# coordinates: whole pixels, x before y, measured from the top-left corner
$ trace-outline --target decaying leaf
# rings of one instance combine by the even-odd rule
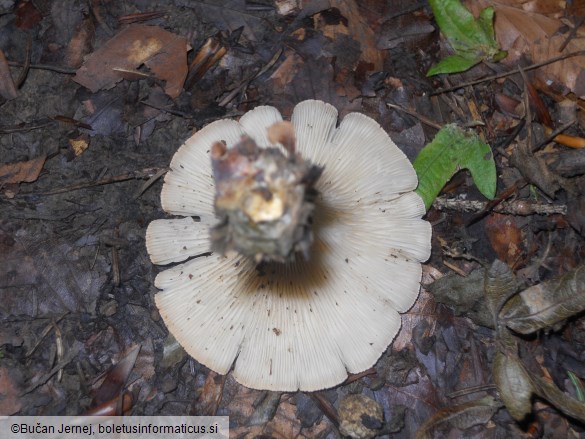
[[[199,415],[208,416],[215,416],[222,398],[225,383],[227,375],[220,375],[215,372],[210,371],[207,376],[195,406],[195,410]]]
[[[360,44],[360,60],[365,63],[370,64],[371,68],[367,70],[376,71],[381,70],[383,66],[384,53],[377,49],[376,44],[377,38],[374,32],[362,16],[359,10],[358,3],[354,0],[330,0],[331,8],[337,8],[344,19],[342,24],[334,25],[323,24],[320,28],[325,35],[334,39],[340,35],[337,34],[345,34],[349,36]]]
[[[85,17],[78,26],[67,47],[65,58],[65,62],[68,67],[78,68],[82,65],[84,56],[88,54],[92,50],[95,31],[93,21],[90,17]]]
[[[557,56],[561,53],[559,49],[566,39],[567,35],[558,31],[565,25],[562,20],[553,16],[550,12],[536,9],[529,7],[535,3],[515,0],[474,0],[465,2],[472,12],[476,13],[489,6],[493,6],[495,13],[495,32],[497,40],[503,50],[508,51],[508,56],[504,62],[515,66],[519,59],[524,56],[528,56],[534,64]],[[575,56],[546,66],[535,71],[539,78],[546,83],[552,82],[565,87],[581,98],[585,98],[585,56]],[[571,39],[565,49],[564,54],[585,49],[584,28],[577,30],[576,38]],[[564,14],[564,2],[549,2],[549,5],[554,5],[560,14]]]
[[[69,146],[75,157],[80,156],[89,146],[90,139],[88,135],[84,134],[76,138],[72,138],[68,140]]]
[[[456,315],[461,315],[469,318],[476,324],[494,329],[493,315],[488,308],[484,293],[484,283],[486,270],[482,268],[478,268],[470,273],[466,278],[455,273],[448,274],[432,283],[428,288],[438,302],[454,307]]]
[[[519,333],[528,334],[543,329],[550,328],[570,317],[585,311],[585,266],[582,265],[559,278],[538,284],[523,291],[508,302],[502,311],[501,320],[508,327]]]
[[[516,292],[517,286],[515,277],[509,267],[503,262],[496,259],[492,264],[486,274],[484,287],[485,295],[494,318],[498,315],[500,310],[506,301]]]
[[[498,351],[494,359],[493,366],[493,376],[495,384],[506,407],[513,418],[520,421],[530,412],[532,407],[531,398],[533,390],[529,375],[516,355],[507,355]]]
[[[436,135],[432,142],[423,149],[414,161],[413,165],[419,178],[419,184],[416,192],[423,198],[427,210],[448,180],[460,169],[469,169],[475,183],[484,196],[491,199],[495,196],[496,186],[496,170],[492,152],[489,146],[483,142],[475,133],[464,131],[455,124],[451,124],[443,127]]]
[[[38,177],[42,169],[46,159],[46,155],[41,155],[34,159],[26,161],[9,164],[0,164],[0,185],[27,182],[34,182]]]
[[[93,405],[98,406],[118,396],[125,386],[129,376],[134,366],[140,350],[141,345],[135,345],[126,350],[121,360],[109,370],[105,378],[97,390],[93,400]]]
[[[423,439],[435,437],[432,433],[438,426],[448,424],[460,430],[465,430],[475,425],[487,423],[495,413],[501,406],[501,403],[495,400],[496,399],[489,395],[480,399],[445,408],[436,413],[420,427],[416,435],[416,439]]]
[[[175,99],[181,92],[187,73],[187,55],[188,44],[185,38],[176,35],[158,27],[138,24],[125,28],[88,57],[73,79],[80,84],[95,92],[99,90],[112,88],[118,82],[122,80],[124,76],[119,71],[129,71],[144,65],[159,79],[166,81],[165,93]]]
[[[166,369],[174,366],[185,359],[186,355],[187,355],[184,349],[177,341],[172,334],[169,333],[164,341],[163,350],[162,367]]]
[[[526,251],[525,231],[520,227],[522,219],[511,215],[507,215],[493,212],[486,218],[485,225],[485,230],[491,245],[497,256],[497,258],[503,261],[510,266],[513,266],[519,262],[522,256]]]
[[[566,394],[562,391],[554,384],[538,376],[536,376],[528,372],[535,390],[533,391],[539,396],[552,404],[559,410],[568,416],[585,423],[585,403],[579,401]]]

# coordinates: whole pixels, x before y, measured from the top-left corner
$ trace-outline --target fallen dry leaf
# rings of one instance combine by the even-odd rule
[[[26,161],[9,164],[4,164],[0,165],[0,185],[27,182],[34,182],[37,178],[42,169],[46,159],[46,155],[42,155],[34,159]]]
[[[128,380],[130,373],[133,369],[140,350],[141,345],[137,344],[127,349],[122,355],[120,361],[111,368],[107,373],[104,380],[96,391],[92,402],[94,406],[98,406],[118,396],[125,386]]]
[[[12,77],[8,63],[2,50],[0,50],[0,95],[7,100],[15,99],[17,96],[17,90]]]
[[[499,259],[505,262],[509,266],[517,265],[525,251],[524,236],[522,229],[518,225],[515,217],[508,215],[499,214],[494,212],[487,217],[485,226],[486,232],[490,241],[491,245]]]
[[[91,52],[93,45],[93,41],[95,34],[95,28],[92,21],[89,17],[85,17],[81,22],[76,30],[67,47],[67,50],[65,56],[65,62],[67,66],[74,68],[78,68],[82,65],[84,56]]]
[[[80,156],[89,146],[89,136],[83,133],[80,137],[74,138],[68,140],[69,146],[75,157]]]
[[[332,8],[336,8],[340,14],[340,18],[339,22],[330,24],[324,20],[320,20],[319,14],[314,15],[314,25],[316,29],[321,31],[325,36],[335,40],[339,34],[344,34],[349,36],[360,44],[361,50],[360,61],[366,63],[372,67],[367,71],[377,71],[382,70],[384,58],[384,52],[377,48],[377,38],[370,24],[361,15],[357,2],[354,0],[331,0],[330,4]]]
[[[202,387],[200,396],[195,406],[195,411],[198,415],[207,416],[215,416],[222,398],[223,391],[227,375],[220,375],[212,371],[211,370],[208,374],[203,387]]]
[[[99,49],[87,58],[84,64],[77,72],[73,79],[93,92],[103,89],[109,89],[124,78],[120,71],[129,71],[144,65],[149,68],[156,78],[166,81],[165,93],[175,99],[181,92],[187,73],[187,56],[188,44],[185,38],[176,35],[158,27],[137,24],[127,27],[108,41]]]
[[[522,334],[530,334],[543,329],[553,328],[561,322],[578,314],[585,310],[585,270],[585,266],[582,265],[560,277],[527,288],[508,302],[500,317],[508,327]]]
[[[539,63],[560,55],[559,49],[566,39],[568,34],[558,31],[566,24],[560,19],[554,17],[560,12],[552,13],[550,9],[550,1],[547,6],[542,2],[531,2],[515,0],[479,0],[466,2],[466,6],[477,16],[481,10],[489,6],[493,7],[495,11],[495,34],[501,49],[508,51],[508,56],[503,62],[509,65],[515,65],[522,56],[528,56],[533,63]],[[575,56],[537,69],[536,74],[545,83],[554,82],[571,91],[581,98],[585,98],[585,56]],[[585,50],[585,29],[581,28],[567,45],[562,53],[567,53]],[[539,11],[547,11],[546,14]]]

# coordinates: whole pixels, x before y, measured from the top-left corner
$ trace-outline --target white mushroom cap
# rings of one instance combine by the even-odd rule
[[[320,191],[315,210],[315,238],[310,259],[287,264],[268,264],[261,274],[252,260],[241,256],[200,256],[161,272],[154,283],[161,291],[155,296],[156,304],[169,330],[192,357],[214,371],[225,375],[232,367],[235,380],[251,388],[281,391],[313,391],[338,385],[350,374],[364,371],[373,365],[393,340],[401,325],[400,313],[408,310],[418,296],[422,262],[430,256],[431,224],[421,219],[425,212],[423,201],[413,191],[417,185],[417,177],[409,161],[374,119],[357,113],[348,114],[337,127],[337,110],[329,104],[314,100],[301,102],[295,107],[292,118],[299,153],[316,165],[324,166],[324,171],[315,187]],[[152,221],[147,231],[147,249],[155,264],[179,262],[209,251],[208,231],[214,220],[213,207],[214,191],[209,151],[214,142],[224,140],[229,148],[245,133],[262,146],[270,145],[266,136],[267,128],[283,118],[274,107],[261,106],[245,114],[239,121],[223,120],[208,125],[188,140],[174,156],[162,190],[162,206],[167,212],[188,218]],[[190,215],[200,217],[200,223],[190,219]]]

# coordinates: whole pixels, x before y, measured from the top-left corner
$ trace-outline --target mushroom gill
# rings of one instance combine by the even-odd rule
[[[166,212],[186,218],[155,220],[149,225],[146,236],[147,249],[154,264],[185,262],[162,271],[154,282],[160,291],[155,297],[156,304],[169,330],[191,356],[214,371],[225,374],[232,368],[236,380],[251,388],[285,391],[312,391],[337,385],[351,373],[358,373],[372,366],[396,336],[401,324],[400,313],[408,310],[418,296],[422,262],[429,258],[431,227],[421,218],[425,211],[422,200],[413,192],[418,182],[411,163],[373,119],[358,113],[348,114],[337,127],[337,111],[331,105],[318,101],[303,101],[295,107],[291,120],[296,140],[293,153],[308,163],[322,169],[322,174],[313,182],[315,191],[310,247],[294,247],[294,253],[307,253],[308,257],[256,258],[232,252],[210,254],[213,228],[218,222],[214,210],[216,195],[210,152],[215,144],[217,157],[223,157],[246,136],[258,146],[279,149],[291,155],[291,147],[283,136],[268,135],[268,128],[283,120],[274,107],[258,107],[244,115],[239,121],[221,120],[206,126],[187,141],[174,156],[162,190],[162,206]],[[253,212],[258,222],[271,221],[282,215],[282,209],[265,197],[257,201],[267,209]]]

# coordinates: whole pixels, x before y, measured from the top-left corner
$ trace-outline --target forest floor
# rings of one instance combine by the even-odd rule
[[[338,405],[348,394],[363,394],[381,404],[386,421],[369,427],[380,437],[413,437],[424,424],[430,437],[583,437],[585,427],[553,402],[536,397],[524,422],[516,422],[502,403],[494,385],[493,361],[502,340],[483,313],[486,271],[497,258],[514,274],[518,292],[539,284],[546,292],[563,286],[543,283],[574,273],[571,310],[532,335],[512,335],[525,367],[578,399],[585,377],[584,275],[585,186],[583,149],[570,148],[552,140],[545,126],[566,127],[565,134],[578,141],[584,133],[583,90],[579,90],[582,64],[564,64],[563,71],[528,67],[558,55],[535,45],[514,50],[505,64],[483,63],[463,74],[426,77],[426,73],[446,52],[427,2],[365,0],[187,1],[153,2],[149,0],[103,1],[0,1],[0,322],[0,415],[81,415],[95,412],[140,415],[230,415],[230,437],[340,438]],[[216,119],[238,117],[258,105],[273,105],[289,118],[295,104],[306,99],[318,99],[336,106],[340,116],[359,111],[377,120],[412,162],[441,126],[454,123],[474,130],[493,149],[498,177],[496,201],[466,211],[465,201],[486,202],[466,170],[455,174],[425,217],[433,226],[432,257],[423,266],[423,289],[414,307],[404,315],[401,333],[373,368],[335,388],[313,393],[276,393],[247,389],[229,375],[218,375],[189,357],[169,335],[154,302],[154,277],[162,270],[151,263],[145,247],[145,230],[152,220],[165,217],[160,201],[163,176],[179,146],[196,131]],[[437,94],[440,89],[515,69],[521,64],[527,71]],[[572,22],[564,11],[531,11],[562,24]],[[572,29],[567,24],[557,32],[565,40]],[[534,16],[523,18],[544,28]]]

